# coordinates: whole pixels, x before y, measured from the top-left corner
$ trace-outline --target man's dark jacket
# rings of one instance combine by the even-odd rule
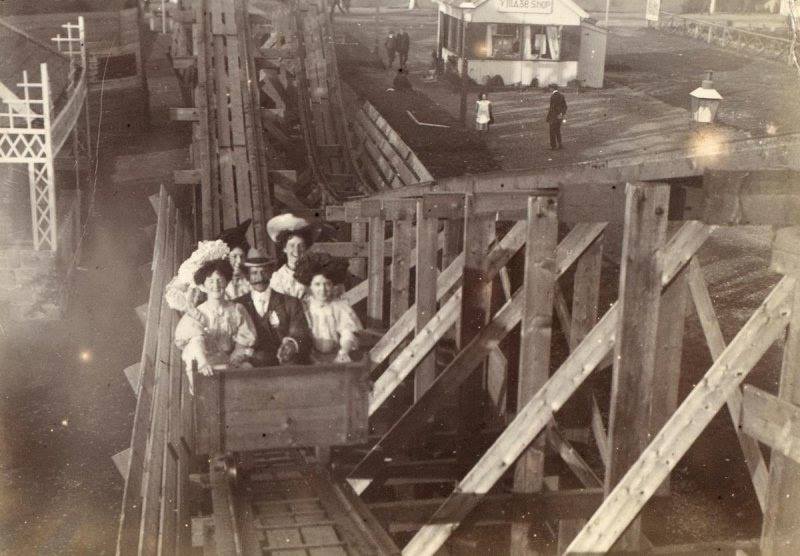
[[[550,100],[550,104],[546,119],[547,122],[555,123],[556,121],[560,122],[566,113],[567,109],[566,101],[564,95],[558,91],[554,91],[551,95]]]
[[[311,334],[301,302],[297,299],[271,290],[267,310],[263,316],[259,316],[252,298],[249,293],[236,299],[236,303],[241,303],[247,311],[256,327],[257,335],[254,350],[253,363],[257,365],[271,366],[278,365],[277,352],[284,337],[292,337],[298,344],[299,350],[291,362],[296,363],[306,363],[311,346]]]
[[[396,36],[396,48],[399,53],[408,54],[410,47],[410,37],[407,32],[402,32]]]

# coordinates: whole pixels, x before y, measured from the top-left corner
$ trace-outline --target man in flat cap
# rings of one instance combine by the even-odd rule
[[[268,257],[257,249],[251,248],[244,263],[252,291],[234,300],[243,305],[256,326],[257,336],[251,363],[256,366],[270,366],[294,363],[306,363],[311,344],[311,334],[300,300],[275,291],[269,287],[270,279],[277,265],[277,260]]]

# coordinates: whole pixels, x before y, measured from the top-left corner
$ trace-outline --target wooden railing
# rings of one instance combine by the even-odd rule
[[[658,24],[658,28],[664,31],[686,35],[705,42],[751,54],[788,63],[793,63],[792,48],[792,41],[788,39],[769,35],[762,33],[741,29],[711,21],[702,20],[682,15],[661,12]]]
[[[189,547],[189,465],[192,454],[192,400],[178,349],[173,344],[173,333],[179,315],[164,302],[164,288],[177,271],[180,264],[187,256],[192,244],[192,237],[172,199],[162,187],[156,203],[158,215],[153,254],[151,286],[145,314],[145,331],[141,359],[126,371],[137,398],[130,449],[116,456],[116,461],[125,478],[125,484],[118,535],[117,554],[175,554],[179,546],[182,552]]]

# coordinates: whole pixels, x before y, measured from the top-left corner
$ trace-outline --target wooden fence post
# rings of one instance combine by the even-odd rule
[[[800,523],[797,518],[800,513],[800,464],[783,454],[774,448],[771,453],[767,496],[761,542],[761,551],[765,554],[800,554]],[[797,278],[792,307],[792,314],[785,343],[780,383],[779,398],[796,406],[800,404],[800,226],[779,230],[773,243],[773,254],[772,269]]]
[[[661,294],[661,262],[656,252],[665,244],[669,195],[669,186],[664,184],[628,183],[626,191],[626,204],[619,291],[620,315],[616,335],[609,423],[609,462],[605,477],[605,493],[609,494],[650,442],[650,411],[652,402],[659,309]],[[641,520],[635,519],[617,545],[619,549],[639,549]]]
[[[490,245],[495,236],[495,226],[493,214],[477,214],[474,209],[474,199],[472,195],[466,195],[464,206],[464,248],[465,258],[460,319],[459,346],[466,346],[485,326],[490,320],[492,281],[488,274],[489,263],[487,256]],[[459,390],[458,447],[459,461],[466,470],[471,467],[477,446],[474,440],[474,435],[481,427],[484,417],[485,401],[483,389],[483,375],[486,365],[480,365],[462,384]]]
[[[527,219],[528,224],[526,241],[524,277],[524,306],[521,325],[518,397],[517,408],[523,407],[549,379],[554,289],[557,277],[555,258],[558,230],[557,203],[553,197],[529,197]],[[536,492],[542,489],[544,462],[545,437],[541,434],[522,455],[516,464],[514,478],[514,492]],[[514,523],[511,527],[511,555],[522,555],[531,553],[529,525]]]
[[[437,281],[437,254],[438,218],[426,215],[423,200],[418,200],[417,205],[417,254],[415,290],[417,319],[416,318],[415,334],[420,332],[437,311],[436,287]],[[435,349],[420,361],[415,374],[414,387],[414,401],[418,400],[433,382],[435,378]]]
[[[356,243],[364,242],[366,239],[366,225],[362,222],[353,222],[351,225],[351,242]],[[360,258],[350,259],[349,267],[349,271],[355,276],[362,279],[366,276],[366,261]]]

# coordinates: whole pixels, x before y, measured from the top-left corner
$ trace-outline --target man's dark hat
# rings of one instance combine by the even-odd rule
[[[275,267],[278,262],[276,258],[270,256],[257,248],[250,248],[247,254],[247,256],[244,262],[244,266],[249,268],[256,267]]]
[[[247,239],[246,234],[252,220],[248,219],[239,224],[238,226],[224,230],[220,234],[218,239],[220,239],[227,244],[230,249],[232,250],[237,247],[247,251],[250,245]]]

